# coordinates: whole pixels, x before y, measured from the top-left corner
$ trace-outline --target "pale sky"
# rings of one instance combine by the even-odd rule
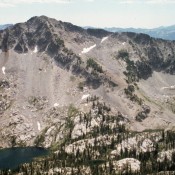
[[[146,28],[152,28],[162,26],[167,26],[175,24],[175,0],[0,0],[0,24],[23,22],[27,21],[30,17],[37,16],[46,15],[46,16],[67,22],[70,22],[76,25],[83,26],[106,27],[132,27],[139,28],[137,27]]]

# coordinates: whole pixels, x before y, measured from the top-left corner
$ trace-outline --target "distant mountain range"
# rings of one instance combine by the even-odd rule
[[[0,30],[3,30],[10,26],[12,26],[12,24],[3,24],[5,25],[0,25]]]
[[[110,32],[127,32],[142,33],[147,34],[152,37],[157,38],[159,38],[167,40],[175,40],[175,25],[170,25],[172,26],[165,26],[167,27],[162,26],[157,28],[150,29],[138,28],[126,28],[114,27],[109,28],[107,27],[101,29],[103,29]],[[0,25],[0,30],[3,30],[10,26],[14,25],[12,24],[3,24],[5,25]],[[97,29],[97,28],[89,26],[87,26],[82,28],[86,29]]]
[[[105,30],[112,32],[127,32],[142,33],[150,35],[152,37],[156,38],[160,38],[168,40],[175,40],[175,25],[171,25],[173,26],[161,27],[151,29],[135,28],[118,28],[114,27],[110,28],[102,28]],[[84,27],[85,29],[90,28],[96,29],[93,27]]]

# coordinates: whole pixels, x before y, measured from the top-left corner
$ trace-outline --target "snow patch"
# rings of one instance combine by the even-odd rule
[[[122,121],[118,121],[120,122],[117,124],[122,125],[126,122]]]
[[[36,53],[38,52],[38,47],[36,45],[35,48],[33,52]]]
[[[87,99],[90,95],[91,94],[87,94],[82,96],[82,100]]]
[[[102,43],[109,38],[107,37],[103,37],[101,41],[101,43]]]
[[[5,73],[6,75],[5,70],[6,69],[3,65],[2,70],[2,72],[5,76]]]
[[[127,42],[123,42],[122,45],[125,45],[126,43]]]
[[[167,89],[168,90],[175,90],[175,85],[171,85],[173,86],[165,87],[160,88],[163,90]]]
[[[58,107],[59,105],[60,104],[56,103],[55,102],[54,107]]]
[[[96,47],[96,43],[95,45],[91,46],[88,48],[83,48],[83,51],[81,52],[82,54],[87,53],[91,50]]]
[[[41,126],[39,122],[37,121],[38,130],[40,131],[41,130]]]

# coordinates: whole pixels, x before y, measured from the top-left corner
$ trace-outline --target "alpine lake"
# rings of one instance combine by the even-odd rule
[[[26,163],[30,163],[32,162],[34,158],[45,156],[47,156],[49,153],[50,152],[46,149],[38,147],[14,147],[12,148],[0,149],[0,170],[11,169],[13,170],[14,169],[18,168],[19,165]]]

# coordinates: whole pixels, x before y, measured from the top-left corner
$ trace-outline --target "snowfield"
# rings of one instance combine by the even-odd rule
[[[36,45],[35,48],[33,52],[36,53],[38,52],[38,47]]]
[[[109,38],[107,37],[103,37],[101,41],[101,43],[102,43]]]
[[[96,47],[96,44],[93,44],[95,45],[88,47],[90,48],[83,48],[83,51],[81,52],[82,54],[87,53],[91,50]]]
[[[2,70],[2,72],[5,76],[5,73],[6,75],[5,70],[6,69],[3,65]]]
[[[38,130],[40,131],[41,130],[41,126],[39,122],[37,121]]]
[[[91,95],[89,94],[85,95],[83,95],[82,98],[82,100],[88,99],[87,98]]]

